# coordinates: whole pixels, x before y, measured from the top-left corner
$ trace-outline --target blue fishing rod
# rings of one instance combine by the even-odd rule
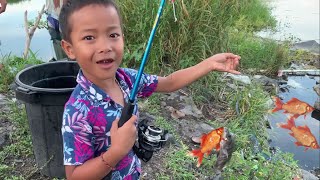
[[[124,108],[123,108],[122,112],[118,125],[120,127],[131,118],[134,108],[135,103],[135,99],[138,89],[142,74],[144,70],[145,65],[147,61],[151,47],[155,33],[159,23],[159,20],[162,14],[163,8],[165,4],[165,0],[161,0],[160,4],[155,21],[154,22],[153,26],[148,42],[146,49],[144,53],[140,67],[137,74],[135,83],[134,84],[133,88],[129,97],[129,102],[125,102]]]

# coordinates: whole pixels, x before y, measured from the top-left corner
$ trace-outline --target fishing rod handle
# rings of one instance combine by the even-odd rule
[[[127,103],[126,101],[123,110],[122,108],[122,113],[120,119],[118,123],[118,127],[120,127],[128,121],[132,116],[135,104],[129,100]]]

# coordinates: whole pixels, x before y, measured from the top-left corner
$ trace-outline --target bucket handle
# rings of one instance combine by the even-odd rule
[[[29,89],[22,87],[18,86],[16,89],[16,98],[24,102],[29,103],[35,103],[39,102],[39,93],[32,91]]]

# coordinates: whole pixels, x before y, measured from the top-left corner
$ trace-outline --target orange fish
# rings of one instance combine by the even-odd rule
[[[223,139],[224,127],[221,127],[214,130],[213,130],[207,134],[204,134],[201,138],[200,149],[193,150],[188,153],[188,155],[195,157],[198,157],[198,162],[197,167],[200,167],[204,154],[205,154],[209,155],[213,149],[217,149],[215,150],[218,151],[220,150],[220,143],[222,140]]]
[[[292,131],[289,134],[295,138],[298,141],[294,143],[298,146],[304,146],[306,147],[304,151],[308,150],[308,148],[319,149],[320,149],[320,147],[316,139],[312,133],[311,132],[308,126],[300,126],[296,127],[293,118],[290,118],[287,122],[287,124],[278,124],[279,127],[290,130]]]
[[[295,119],[299,117],[300,115],[304,115],[304,118],[306,118],[306,114],[313,111],[314,109],[312,106],[305,102],[298,100],[300,99],[294,98],[290,99],[288,102],[284,103],[277,97],[274,97],[276,107],[271,111],[274,112],[281,110],[284,110],[284,113],[289,113],[293,115],[292,118]]]

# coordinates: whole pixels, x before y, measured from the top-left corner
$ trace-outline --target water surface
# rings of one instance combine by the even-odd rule
[[[304,152],[305,147],[295,145],[296,139],[289,135],[289,130],[277,127],[277,123],[287,123],[287,114],[284,114],[282,110],[269,115],[269,120],[272,130],[270,130],[271,141],[271,146],[279,147],[281,151],[293,153],[295,159],[299,161],[299,166],[304,169],[309,170],[320,167],[320,149],[310,149]],[[278,94],[279,98],[283,98],[283,102],[287,102],[289,100],[294,97],[311,105],[313,107],[318,97],[312,87],[316,85],[316,81],[320,81],[320,76],[288,76],[288,84],[280,86],[284,91]],[[295,126],[302,126],[307,125],[310,129],[313,134],[316,138],[318,143],[320,143],[320,132],[320,121],[317,120],[311,117],[311,112],[306,117],[302,116],[295,120]]]
[[[268,31],[261,32],[260,35],[264,37],[270,37],[279,40],[284,40],[288,38],[292,37],[300,39],[300,41],[304,41],[315,40],[319,43],[320,35],[319,36],[320,28],[319,30],[320,23],[319,25],[320,19],[320,13],[319,15],[320,9],[319,0],[269,0],[268,3],[272,8],[272,13],[276,18],[280,24],[279,25],[279,31],[274,34]]]
[[[28,20],[33,20],[37,17],[38,13],[42,8],[46,0],[31,0],[29,1],[22,1],[18,3],[8,4],[5,12],[0,15],[0,55],[6,55],[10,53],[18,56],[22,56],[24,50],[26,33],[24,29],[24,14],[25,10],[28,10]],[[53,57],[54,53],[53,47],[50,40],[50,35],[46,29],[37,29],[32,39],[30,49],[38,55],[37,57],[45,61],[49,60]],[[43,18],[45,21],[46,16],[44,13]]]

